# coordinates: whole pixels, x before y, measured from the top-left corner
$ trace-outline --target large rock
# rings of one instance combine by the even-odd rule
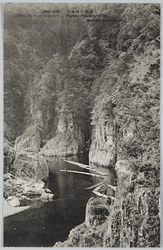
[[[74,155],[80,153],[82,153],[84,149],[84,139],[81,131],[76,124],[74,124],[73,120],[72,115],[68,115],[67,117],[61,116],[56,133],[56,136],[49,140],[46,145],[42,148],[41,148],[40,152],[45,155],[62,156],[70,155]]]
[[[27,128],[22,135],[16,138],[15,145],[14,149],[18,152],[24,151],[24,150],[28,152],[38,152],[40,149],[41,140],[40,133],[40,129],[38,125],[34,125]]]
[[[32,154],[24,151],[18,154],[17,155],[14,164],[14,171],[15,175],[20,177],[23,178],[32,178],[36,180],[45,180],[48,178],[49,174],[49,172],[46,158],[43,156],[39,154]]]
[[[110,121],[104,124],[101,124],[97,123],[94,127],[94,129],[92,133],[92,141],[89,153],[89,159],[90,163],[94,163],[98,165],[105,166],[114,166],[116,159],[116,153],[115,136],[114,123],[113,119],[110,118]]]
[[[86,216],[85,220],[86,226],[91,228],[94,229],[98,226],[104,223],[106,220],[109,214],[108,204],[107,206],[106,204],[106,200],[98,198],[96,198],[92,197],[88,202],[86,206]]]
[[[3,180],[3,195],[6,199],[7,198],[10,196],[20,196],[22,193],[24,188],[23,185],[22,181],[18,180],[15,176],[9,173],[5,174],[4,173]]]
[[[44,192],[43,194],[42,192],[41,199],[44,201],[52,201],[54,197],[54,194],[50,193],[48,193]]]
[[[54,247],[103,247],[103,245],[109,214],[110,214],[109,207],[106,203],[106,200],[102,198],[96,198],[92,197],[88,202],[86,208],[86,215],[85,222],[82,224],[76,227],[71,230],[67,240],[64,242],[57,242]]]
[[[30,178],[26,178],[26,180],[19,177],[13,175],[9,173],[5,174],[4,175],[3,181],[4,183],[4,198],[8,200],[11,206],[14,202],[15,197],[22,201],[26,200],[37,199],[42,199],[41,195],[44,194],[47,196],[42,198],[48,199],[50,199],[54,196],[48,188],[48,193],[46,193],[45,184],[44,182],[40,180],[36,181],[35,179]]]
[[[20,204],[20,202],[18,198],[13,196],[9,196],[7,200],[9,205],[13,207],[19,206]]]

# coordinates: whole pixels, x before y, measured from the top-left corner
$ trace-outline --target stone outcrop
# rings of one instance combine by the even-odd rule
[[[37,181],[31,178],[26,178],[26,180],[20,177],[15,176],[9,173],[6,174],[5,173],[3,178],[4,182],[4,196],[7,200],[10,196],[16,197],[20,197],[19,198],[23,196],[29,197],[31,195],[32,197],[32,195],[36,197],[37,196],[41,196],[42,193],[45,192],[44,187],[45,185],[43,181],[39,180]]]
[[[42,148],[40,152],[45,155],[59,156],[74,155],[79,153],[83,153],[84,149],[84,140],[82,132],[81,132],[79,127],[73,122],[72,115],[70,115],[66,117],[61,116],[61,118],[58,124],[56,134],[53,138],[48,141],[46,145]]]
[[[105,200],[97,198],[92,197],[88,202],[86,206],[86,214],[85,223],[87,227],[88,228],[95,230],[98,226],[102,225],[107,219],[108,216],[110,212],[109,213],[109,208]]]
[[[18,198],[13,196],[9,196],[7,200],[9,205],[15,207],[19,206],[20,204],[20,202]]]
[[[160,243],[159,193],[160,181],[159,123],[160,71],[160,6],[156,4],[115,4],[94,6],[92,10],[96,13],[98,8],[101,14],[107,16],[112,25],[105,22],[93,22],[93,16],[89,21],[84,17],[80,24],[75,21],[73,26],[68,23],[63,24],[68,33],[64,32],[63,27],[59,22],[55,33],[59,38],[54,42],[54,29],[48,29],[48,37],[51,49],[48,54],[43,41],[39,46],[34,42],[24,41],[23,46],[19,46],[20,29],[28,37],[29,30],[24,26],[17,23],[7,22],[6,33],[11,39],[6,40],[6,48],[11,48],[12,32],[15,28],[15,43],[19,49],[15,49],[17,62],[13,61],[13,57],[9,49],[5,59],[6,65],[5,103],[6,137],[11,140],[24,131],[24,133],[16,139],[14,150],[11,144],[5,141],[4,157],[5,173],[9,172],[14,173],[15,177],[10,176],[10,181],[5,186],[6,197],[23,192],[22,186],[17,183],[15,192],[12,186],[13,178],[32,179],[36,181],[47,178],[48,174],[46,160],[43,155],[63,156],[82,153],[85,147],[86,142],[91,141],[89,156],[90,163],[106,167],[115,167],[117,174],[117,191],[115,195],[115,201],[110,204],[106,200],[92,199],[87,204],[85,222],[71,231],[68,240],[63,243],[57,243],[56,246],[83,247],[159,247]],[[22,65],[22,56],[26,47],[29,56],[34,56],[36,60],[27,61]],[[46,32],[47,22],[42,22],[43,28],[36,36],[38,38]],[[33,22],[32,36],[37,29],[37,23]],[[22,75],[16,70],[21,66],[24,66]],[[78,26],[84,35],[81,39],[78,32]],[[14,85],[13,82],[27,83]],[[40,124],[41,129],[32,123]],[[12,20],[10,13],[7,17]],[[38,192],[32,190],[33,195]],[[66,34],[70,35],[68,40]],[[42,197],[46,197],[45,192]]]
[[[87,204],[86,209],[86,213],[85,222],[71,230],[68,238],[67,241],[63,242],[57,242],[54,247],[103,247],[104,235],[107,227],[107,223],[108,217],[110,213],[110,208],[107,203],[105,199],[101,198],[96,198],[92,197]]]
[[[134,184],[134,178],[133,173],[128,170],[132,168],[127,161],[118,161],[116,165],[118,180],[118,188],[116,193],[114,202],[109,202],[103,198],[92,198],[87,202],[86,211],[85,222],[71,230],[67,240],[64,242],[57,242],[54,247],[118,247],[122,247],[126,248],[137,247],[141,248],[146,247],[160,246],[160,216],[159,212],[160,208],[159,199],[160,193],[159,189],[150,186],[144,187],[139,181],[139,176],[137,180],[137,185]]]
[[[3,178],[4,182],[4,189],[3,189],[5,201],[7,201],[8,205],[13,206],[19,206],[23,204],[24,203],[36,200],[41,200],[47,202],[45,201],[53,200],[54,195],[51,192],[51,190],[45,188],[45,184],[43,181],[39,180],[36,181],[35,179],[29,178],[26,177],[26,179],[19,177],[13,175],[9,173],[5,174]]]
[[[105,125],[101,124],[97,124],[92,132],[92,141],[89,153],[89,158],[90,164],[92,163],[103,166],[110,166],[110,167],[114,166],[114,165],[116,161],[116,150],[115,137],[114,124],[111,125],[106,122]]]
[[[36,180],[45,180],[48,178],[49,174],[49,172],[46,157],[45,157],[40,154],[35,154],[24,151],[21,152],[16,155],[16,157],[13,166],[13,173],[17,176],[24,178],[32,178]]]
[[[26,130],[25,133],[16,140],[15,149],[14,149],[12,144],[7,141],[7,139],[4,140],[4,174],[3,187],[4,197],[6,200],[8,206],[20,206],[20,201],[29,200],[33,198],[37,199],[41,199],[45,201],[53,198],[53,194],[46,192],[45,185],[43,181],[47,179],[49,175],[49,171],[46,158],[42,155],[37,153],[39,149],[40,145],[40,139],[39,130],[37,126],[33,126]],[[13,214],[11,210],[9,214]]]
[[[40,149],[41,140],[40,133],[40,129],[38,125],[34,125],[27,128],[22,135],[16,138],[15,143],[14,149],[18,152],[24,151],[31,152],[35,152],[35,153],[39,151]]]

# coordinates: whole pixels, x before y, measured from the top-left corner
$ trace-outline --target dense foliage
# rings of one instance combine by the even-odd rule
[[[91,146],[90,151],[93,156],[105,166],[117,166],[122,161],[122,169],[117,167],[118,179],[120,188],[110,220],[108,224],[113,229],[106,231],[106,247],[132,246],[139,247],[154,247],[159,246],[159,197],[160,175],[160,129],[159,125],[160,105],[160,6],[156,4],[113,4],[109,3],[85,4],[33,4],[5,4],[4,37],[4,105],[5,136],[10,141],[14,140],[33,124],[41,132],[38,149],[46,144],[53,152],[52,147],[58,145],[62,139],[67,140],[65,148],[69,147],[75,140],[76,144],[84,139],[85,145],[78,145],[81,149]],[[59,10],[63,15],[52,17],[45,17],[49,10]],[[83,17],[70,17],[77,9]],[[138,239],[138,232],[144,236]],[[15,15],[26,15],[20,18]],[[28,132],[30,142],[30,128]],[[61,137],[56,137],[59,132]],[[58,150],[63,148],[58,146]],[[148,210],[144,214],[144,209]],[[102,240],[100,244],[105,244]]]
[[[63,17],[37,18],[40,13],[51,8],[50,4],[14,4],[5,6],[5,35],[4,44],[5,72],[4,98],[5,110],[5,135],[11,140],[22,133],[30,124],[39,124],[42,130],[42,138],[47,140],[53,137],[57,128],[58,121],[61,115],[66,116],[71,114],[75,123],[82,129],[87,141],[90,136],[90,118],[93,124],[107,122],[111,114],[116,119],[116,123],[119,128],[119,135],[125,134],[125,128],[132,124],[134,137],[128,142],[121,136],[117,138],[121,150],[126,157],[136,157],[153,153],[157,154],[157,148],[159,141],[159,38],[159,30],[160,14],[158,5],[150,4],[85,4],[69,5],[65,4],[55,5],[53,9],[57,9],[64,13]],[[109,16],[109,23],[93,22],[88,22],[86,17],[74,19],[67,17],[65,13],[69,12],[73,9],[80,9]],[[15,17],[20,14],[26,17]]]

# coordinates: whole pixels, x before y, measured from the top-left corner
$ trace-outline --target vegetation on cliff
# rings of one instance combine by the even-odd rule
[[[86,235],[80,242],[81,230],[77,231],[78,236],[71,234],[67,246],[93,246],[118,247],[158,247],[160,243],[159,208],[160,166],[159,136],[160,60],[160,6],[156,4],[63,4],[53,6],[63,13],[64,17],[39,18],[38,15],[51,8],[49,4],[38,5],[34,4],[14,4],[14,12],[11,4],[5,7],[5,71],[4,100],[5,136],[9,141],[16,140],[15,148],[36,148],[44,153],[59,155],[82,153],[90,143],[89,157],[91,162],[108,167],[115,167],[118,179],[118,191],[111,211],[105,213],[105,220],[96,231],[100,232],[100,238],[96,239],[96,235],[93,228],[88,227],[86,222],[82,228],[86,231],[92,230],[89,239]],[[95,17],[89,17],[71,18],[65,14],[79,8],[85,12],[103,15],[109,21],[96,21]],[[30,135],[29,131],[36,125],[38,136]],[[11,160],[6,159],[7,168],[10,169],[14,158],[14,153]],[[25,17],[15,17],[20,14],[24,13]],[[33,144],[28,143],[32,139]],[[70,142],[74,146],[69,147]],[[88,240],[88,244],[82,243]],[[27,133],[29,138],[25,138]],[[73,237],[77,238],[76,242]]]

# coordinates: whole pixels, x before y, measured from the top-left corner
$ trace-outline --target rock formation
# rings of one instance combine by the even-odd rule
[[[89,149],[89,162],[105,167],[114,167],[117,173],[117,189],[114,202],[103,199],[91,199],[87,205],[85,222],[71,231],[67,241],[62,243],[56,243],[56,246],[91,247],[160,247],[160,220],[159,216],[160,178],[159,124],[160,104],[160,6],[156,4],[101,4],[87,5],[95,14],[98,10],[105,18],[100,21],[93,17],[74,18],[67,18],[65,23],[57,19],[54,31],[54,23],[43,18],[41,22],[42,29],[38,32],[37,17],[24,22],[20,24],[18,19],[12,22],[13,15],[11,6],[5,13],[5,85],[4,89],[5,97],[5,136],[10,142],[4,141],[4,172],[13,174],[13,176],[7,177],[9,190],[6,190],[6,197],[13,196],[12,183],[12,178],[18,178],[31,179],[37,181],[47,178],[48,173],[45,155],[62,156],[81,153]],[[15,5],[14,15],[21,10],[21,6]],[[23,33],[25,38],[20,42]],[[47,4],[47,9],[51,7]]]

